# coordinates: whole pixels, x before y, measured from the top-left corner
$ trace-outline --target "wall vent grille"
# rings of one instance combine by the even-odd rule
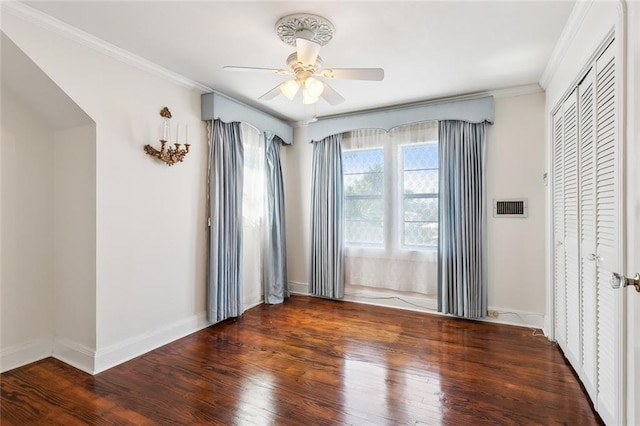
[[[493,217],[517,217],[524,218],[528,216],[528,204],[526,198],[519,199],[493,200]]]

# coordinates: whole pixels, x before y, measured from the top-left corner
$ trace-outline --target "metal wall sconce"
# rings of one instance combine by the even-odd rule
[[[186,128],[186,141],[184,145],[184,149],[180,149],[182,144],[178,143],[179,137],[179,124],[177,125],[176,134],[176,142],[173,144],[176,148],[165,148],[168,142],[170,130],[169,124],[169,120],[172,116],[167,106],[161,110],[160,114],[163,120],[163,137],[160,141],[161,145],[160,151],[148,144],[144,146],[144,151],[148,154],[157,158],[170,166],[178,162],[182,162],[184,158],[189,151],[190,145],[188,142],[188,125]]]
[[[637,292],[640,292],[640,273],[636,273],[636,275],[632,278],[624,277],[626,276],[613,272],[610,281],[611,286],[615,289],[622,288],[630,285],[634,286]]]

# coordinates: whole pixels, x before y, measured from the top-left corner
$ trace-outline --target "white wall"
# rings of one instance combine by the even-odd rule
[[[3,210],[11,213],[3,216],[6,231],[2,235],[4,270],[9,276],[4,276],[1,284],[3,312],[2,331],[5,338],[0,342],[2,371],[51,355],[90,371],[92,362],[83,362],[95,353],[95,125],[83,125],[92,122],[25,54],[3,35],[2,40],[2,100],[6,107],[2,116],[3,144],[2,149],[7,167],[3,167],[3,186],[8,188],[3,197]],[[34,336],[32,328],[35,320],[44,324]],[[35,289],[29,277],[39,276]]]
[[[489,127],[487,150],[487,200],[488,216],[487,220],[488,258],[488,298],[490,309],[536,314],[531,318],[540,318],[545,312],[545,259],[544,255],[545,239],[544,233],[546,205],[543,175],[545,171],[544,93],[495,99],[495,124]],[[528,218],[493,218],[492,199],[528,198]],[[514,316],[505,313],[504,317]]]
[[[296,292],[308,293],[310,253],[309,249],[310,233],[310,207],[311,171],[313,147],[307,137],[307,126],[294,128],[294,145],[281,147],[282,168],[285,199],[286,240],[287,248],[287,271],[290,290]]]
[[[93,52],[83,52],[80,67],[97,76],[94,97],[86,109],[98,111],[95,118],[98,128],[97,153],[98,164],[97,177],[97,347],[108,352],[117,349],[124,340],[141,338],[189,320],[196,327],[203,324],[205,308],[206,236],[206,131],[200,120],[200,94],[165,82],[112,60],[93,65],[99,55]],[[170,167],[145,154],[142,148],[148,142],[159,148],[159,111],[164,105],[168,105],[175,117],[171,121],[190,125],[191,150],[184,162]],[[72,77],[63,87],[75,85]],[[68,51],[70,60],[75,54]]]
[[[502,322],[527,324],[542,327],[545,309],[544,234],[545,193],[542,177],[544,170],[544,93],[537,93],[514,97],[498,97],[495,101],[495,124],[490,127],[488,138],[487,164],[488,208],[493,197],[527,197],[529,201],[529,219],[498,219],[488,218],[488,258],[489,308],[520,315],[502,313],[498,320]],[[302,127],[294,130],[294,146],[283,149],[283,156],[286,161],[283,173],[285,182],[288,270],[289,285],[292,291],[307,293],[309,276],[309,227],[312,153],[314,148],[308,142],[306,128]],[[379,290],[365,291],[348,288],[346,299],[367,303],[373,303],[418,310],[434,310],[434,300],[396,292],[384,292]],[[400,296],[411,304],[390,297]],[[386,299],[371,299],[379,296]]]
[[[96,348],[96,213],[95,209],[96,203],[96,128],[94,124],[63,130],[55,132],[53,159],[54,166],[53,181],[53,193],[54,265],[53,284],[54,296],[52,302],[55,313],[55,336],[56,346],[54,350],[56,356],[73,365],[82,365],[82,360],[74,360],[74,351],[90,355]]]
[[[150,74],[16,16],[3,13],[3,30],[38,66],[96,122],[96,273],[96,339],[95,370],[99,371],[205,326],[206,224],[206,129],[200,118],[200,91],[186,88]],[[170,167],[143,153],[143,145],[150,143],[158,147],[161,134],[160,109],[167,105],[173,113],[172,125],[190,126],[191,151],[183,163]]]
[[[54,135],[52,130],[27,108],[9,88],[3,85],[1,118],[2,156],[2,228],[1,323],[2,370],[12,368],[50,354],[54,327],[53,290],[53,222],[52,218],[53,204],[53,167]]]

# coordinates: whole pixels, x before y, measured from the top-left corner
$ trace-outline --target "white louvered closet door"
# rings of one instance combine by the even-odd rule
[[[578,200],[578,133],[579,124],[578,115],[578,95],[576,89],[563,103],[564,151],[564,173],[563,177],[564,193],[564,250],[566,325],[567,330],[566,339],[566,345],[563,349],[568,360],[574,365],[581,365],[581,335],[580,330],[581,324],[581,301],[579,262],[579,226],[578,211],[579,207]]]
[[[552,188],[553,194],[553,228],[554,242],[553,246],[554,252],[554,329],[555,339],[562,348],[566,348],[566,295],[564,259],[564,185],[563,181],[564,165],[563,111],[561,107],[553,116],[553,184]]]
[[[607,425],[618,425],[623,423],[623,319],[622,292],[611,288],[609,281],[613,271],[621,270],[622,248],[620,243],[621,179],[619,99],[618,74],[616,59],[616,46],[613,41],[598,58],[575,89],[558,108],[552,119],[553,181],[554,294],[555,298],[554,315],[556,340],[582,381],[598,412]]]
[[[623,349],[622,328],[622,291],[611,289],[610,280],[613,271],[621,270],[620,261],[621,257],[619,241],[620,233],[619,213],[622,208],[620,201],[621,186],[620,182],[619,135],[618,88],[615,51],[615,44],[611,44],[596,61],[596,129],[595,172],[596,176],[595,203],[596,244],[597,318],[597,364],[598,376],[597,380],[598,394],[596,407],[606,424],[620,424],[622,417],[622,376],[621,354]]]
[[[582,346],[581,351],[582,357],[580,367],[577,371],[592,401],[596,401],[597,395],[597,298],[596,278],[595,189],[595,120],[595,72],[592,67],[578,87],[580,127],[579,134],[580,220],[580,255],[581,303],[581,338]]]

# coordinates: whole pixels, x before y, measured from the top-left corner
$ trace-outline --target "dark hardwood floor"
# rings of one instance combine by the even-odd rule
[[[558,348],[544,337],[534,336],[531,329],[448,318],[439,316],[294,295],[284,305],[261,305],[246,312],[241,318],[210,327],[95,376],[88,375],[51,358],[1,374],[1,423],[8,425],[47,424],[73,425],[78,424],[229,424],[326,425],[341,424],[370,425],[457,425],[490,424],[494,425],[555,424],[591,425],[601,424],[572,370],[565,362]]]

